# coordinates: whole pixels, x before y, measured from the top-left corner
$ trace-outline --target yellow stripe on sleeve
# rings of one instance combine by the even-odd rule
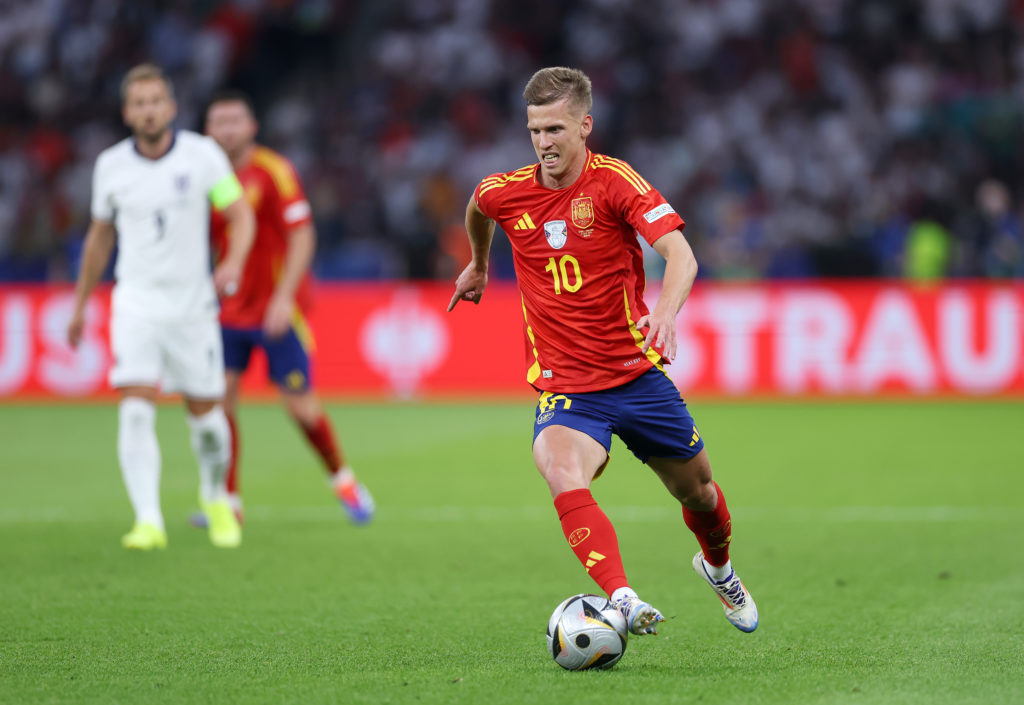
[[[479,191],[479,196],[483,196],[487,191],[504,186],[505,185],[499,182],[496,182],[486,186],[482,185]]]
[[[506,174],[488,176],[482,180],[480,185],[479,196],[494,188],[504,187],[510,183],[524,181],[531,178],[536,165],[530,165]]]
[[[282,199],[286,201],[295,197],[300,190],[299,182],[289,162],[282,156],[267,148],[263,147],[254,151],[252,159],[253,164],[262,168],[270,175]]]
[[[610,159],[610,161],[624,170],[628,174],[632,175],[635,180],[649,191],[651,188],[650,184],[634,169],[626,162],[618,159]]]
[[[638,177],[632,176],[626,169],[615,164],[607,162],[603,160],[595,160],[594,164],[594,168],[603,168],[608,169],[617,173],[621,176],[641,194],[644,194],[651,190],[651,187],[644,181]]]

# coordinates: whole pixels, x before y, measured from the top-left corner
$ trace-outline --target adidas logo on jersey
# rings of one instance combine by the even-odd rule
[[[537,228],[528,214],[524,212],[520,217],[514,226],[514,230],[531,230]]]

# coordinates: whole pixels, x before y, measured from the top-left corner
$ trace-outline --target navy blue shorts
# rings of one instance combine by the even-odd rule
[[[652,457],[667,458],[691,458],[703,449],[704,443],[679,391],[663,371],[653,368],[634,380],[614,388],[592,392],[558,394],[543,392],[538,402],[534,431],[534,442],[541,431],[552,425],[562,425],[585,433],[610,450],[612,433],[616,434],[642,463]]]
[[[222,332],[225,366],[227,370],[241,372],[248,367],[253,348],[262,347],[268,360],[269,376],[272,381],[285,391],[299,393],[307,390],[311,387],[310,370],[310,355],[294,327],[290,328],[284,335],[273,339],[267,338],[261,328],[238,328],[222,327]]]

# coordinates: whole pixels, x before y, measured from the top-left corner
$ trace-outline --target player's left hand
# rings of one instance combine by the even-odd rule
[[[660,354],[670,362],[674,360],[677,350],[676,324],[675,317],[662,316],[656,313],[652,313],[642,317],[636,322],[637,329],[645,334],[645,340],[641,350],[645,353],[652,347]]]
[[[213,275],[214,284],[218,295],[222,297],[232,296],[238,291],[238,284],[241,278],[242,268],[230,261],[226,260],[215,268]]]
[[[263,330],[266,336],[271,339],[278,338],[285,334],[291,326],[294,307],[294,303],[292,299],[286,297],[274,296],[269,302],[263,319]]]

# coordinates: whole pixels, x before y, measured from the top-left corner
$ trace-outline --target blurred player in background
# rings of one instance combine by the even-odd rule
[[[248,366],[253,349],[260,346],[267,355],[270,379],[280,388],[285,407],[325,465],[334,493],[354,523],[367,523],[375,513],[373,499],[346,462],[331,422],[311,388],[310,355],[314,342],[305,316],[311,301],[309,271],[317,243],[310,208],[295,169],[284,156],[255,142],[258,125],[248,96],[235,91],[218,94],[211,102],[206,112],[206,132],[225,150],[256,215],[256,238],[237,294],[223,303],[221,314],[226,372],[225,404],[235,446],[226,480],[229,499],[240,518],[242,511],[239,481],[239,429],[237,411],[241,375]],[[213,245],[222,260],[231,254],[223,242],[227,225],[221,216],[213,214]]]
[[[690,291],[698,266],[682,231],[684,223],[665,199],[625,162],[592,152],[585,145],[593,126],[590,78],[578,70],[559,67],[539,70],[526,85],[527,124],[539,162],[509,173],[489,176],[479,184],[467,207],[466,224],[473,252],[472,261],[458,277],[449,311],[461,300],[479,303],[487,282],[489,252],[496,221],[509,236],[523,302],[529,382],[541,393],[535,416],[533,454],[536,465],[550,488],[565,536],[578,559],[623,614],[633,634],[656,633],[661,612],[639,598],[626,579],[615,531],[588,488],[608,463],[612,432],[643,462],[651,467],[682,506],[683,519],[701,545],[691,564],[721,600],[728,620],[744,633],[753,631],[759,622],[755,603],[732,569],[729,554],[731,519],[722,491],[714,481],[703,442],[680,394],[662,368],[676,354],[676,317]],[[652,313],[643,301],[645,281],[637,232],[666,260],[663,288]]]
[[[135,514],[135,525],[121,540],[126,548],[146,550],[166,547],[167,540],[159,497],[161,458],[155,428],[157,386],[184,394],[192,444],[200,469],[200,498],[209,519],[209,535],[214,546],[235,547],[241,543],[241,530],[227,500],[223,482],[230,458],[230,427],[220,404],[225,390],[222,346],[217,317],[217,294],[227,295],[237,288],[254,235],[254,217],[228,161],[212,139],[187,131],[170,128],[177,111],[171,84],[156,65],[142,64],[129,71],[122,83],[123,118],[133,135],[102,152],[95,164],[91,210],[92,220],[86,236],[72,314],[66,335],[74,348],[82,338],[86,302],[108,263],[116,240],[118,248],[110,327],[113,362],[109,383],[121,392],[117,449],[123,477]],[[209,216],[211,204],[230,228],[227,253],[210,277]]]

